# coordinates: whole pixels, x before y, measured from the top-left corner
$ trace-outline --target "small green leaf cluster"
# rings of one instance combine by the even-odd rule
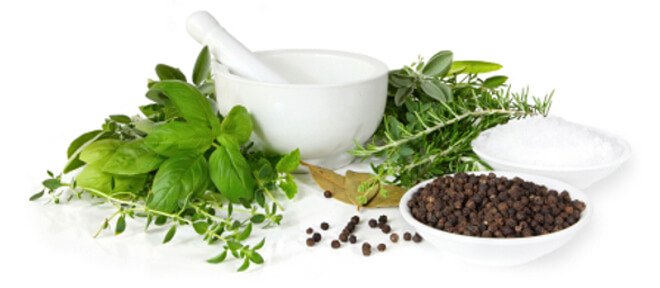
[[[297,149],[285,155],[272,155],[254,148],[249,140],[253,130],[252,118],[245,107],[235,105],[225,117],[217,113],[215,91],[210,68],[211,58],[206,46],[197,58],[192,76],[192,83],[187,83],[185,75],[178,69],[164,64],[157,65],[155,70],[160,80],[149,80],[146,97],[154,102],[140,107],[143,116],[110,115],[100,129],[82,134],[72,142],[67,151],[68,160],[62,173],[80,170],[71,184],[61,182],[61,176],[49,172],[49,178],[43,182],[44,189],[29,199],[34,200],[47,193],[58,203],[63,193],[61,187],[69,187],[73,194],[86,192],[116,207],[117,211],[104,222],[99,232],[110,227],[110,220],[116,217],[115,234],[120,234],[126,230],[126,218],[142,217],[146,219],[146,229],[153,223],[157,225],[172,224],[162,243],[170,242],[180,226],[189,225],[210,244],[220,241],[225,242],[224,251],[246,260],[239,270],[246,270],[250,262],[260,264],[264,261],[256,251],[263,246],[263,242],[251,248],[242,244],[251,234],[253,224],[266,228],[281,223],[282,217],[276,210],[284,210],[274,195],[280,191],[290,200],[297,194],[297,186],[291,174],[300,164],[300,153]],[[222,218],[215,213],[219,210],[225,211]],[[246,209],[233,209],[238,203]],[[235,212],[241,212],[244,217],[237,217]],[[217,256],[212,262],[221,262]]]
[[[360,189],[366,193],[381,183],[395,184],[404,187],[411,187],[422,180],[448,173],[481,170],[489,166],[478,158],[471,148],[470,142],[477,137],[480,132],[513,119],[537,114],[547,115],[551,102],[552,93],[543,98],[530,97],[528,88],[518,93],[511,92],[510,87],[506,85],[507,77],[499,75],[482,79],[480,75],[499,70],[502,66],[495,63],[479,61],[453,61],[453,53],[449,51],[440,51],[426,62],[420,57],[417,62],[397,70],[390,71],[389,80],[388,100],[384,118],[372,142],[364,146],[356,142],[356,148],[350,152],[365,159],[372,156],[385,158],[384,163],[377,165],[372,165],[375,181],[366,182]]]

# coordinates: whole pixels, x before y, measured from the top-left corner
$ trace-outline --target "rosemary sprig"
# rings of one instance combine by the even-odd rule
[[[390,72],[389,97],[384,118],[371,143],[364,145],[357,144],[351,153],[364,159],[371,157],[383,157],[383,164],[372,165],[374,176],[372,180],[363,183],[358,190],[363,194],[358,200],[364,204],[368,195],[382,183],[394,184],[407,188],[425,179],[447,173],[481,170],[489,167],[478,158],[471,148],[471,143],[482,131],[514,119],[535,115],[547,115],[550,107],[553,92],[543,98],[530,97],[528,88],[518,93],[511,91],[510,86],[503,84],[507,81],[507,76],[495,76],[484,79],[479,77],[481,73],[491,72],[501,68],[499,64],[475,61],[462,61],[452,62],[453,53],[447,51],[442,51],[434,55],[426,64],[421,57],[418,62]]]

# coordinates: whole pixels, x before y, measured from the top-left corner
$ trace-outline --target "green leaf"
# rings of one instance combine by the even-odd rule
[[[155,69],[156,72],[160,80],[175,80],[186,81],[186,78],[184,74],[177,68],[172,67],[168,65],[162,64],[158,64]]]
[[[165,236],[162,242],[162,244],[165,244],[171,241],[175,234],[177,229],[177,225],[173,225],[168,231]]]
[[[406,98],[414,91],[414,87],[400,87],[402,88],[398,88],[396,92],[394,97],[396,106],[400,106],[404,103]]]
[[[153,181],[152,192],[146,204],[150,208],[167,213],[171,213],[179,208],[179,202],[185,199],[190,193],[197,194],[203,192],[208,184],[208,165],[203,155],[190,152],[176,155],[164,162],[157,172]]]
[[[136,175],[150,172],[157,169],[165,160],[166,158],[158,154],[146,145],[144,139],[138,140],[126,143],[120,146],[105,164],[102,170],[108,173],[126,175]]]
[[[233,241],[227,241],[226,243],[229,249],[233,251],[239,250],[239,249],[243,248],[243,245],[237,242]]]
[[[496,88],[504,84],[508,79],[508,77],[506,76],[493,76],[488,78],[484,81],[483,86],[487,88]]]
[[[244,156],[240,153],[240,149],[233,138],[226,138],[224,134],[217,137],[222,146],[216,149],[211,155],[209,160],[209,164],[211,179],[220,192],[233,203],[239,203],[239,198],[244,198],[251,201],[253,198],[255,182],[249,165]]]
[[[104,140],[99,140],[86,146],[80,153],[80,159],[86,163],[92,165],[96,165],[102,167],[110,158],[114,153],[122,144],[122,140],[112,139],[102,139]]]
[[[389,82],[391,83],[398,88],[407,87],[413,86],[415,78],[412,76],[408,75],[404,72],[400,70],[394,70],[396,71],[391,71],[389,74]]]
[[[152,120],[148,119],[141,119],[135,122],[135,129],[136,129],[145,133],[151,133],[154,129],[158,127]]]
[[[124,232],[126,227],[125,216],[123,213],[118,219],[116,223],[115,231],[115,235],[118,235]]]
[[[250,261],[251,261],[256,264],[262,264],[264,263],[264,259],[263,258],[260,254],[256,252],[252,252],[249,256]]]
[[[299,165],[301,160],[300,157],[300,153],[299,149],[296,149],[283,156],[277,163],[275,168],[277,172],[282,173],[290,173],[297,169]]]
[[[265,236],[259,243],[252,248],[253,252],[254,251],[261,249],[264,246],[265,242]]]
[[[208,46],[204,46],[204,47],[199,54],[196,60],[194,67],[192,76],[194,84],[198,85],[202,83],[206,79],[207,79],[210,74],[211,68],[211,56],[209,52]]]
[[[245,107],[238,105],[233,107],[223,120],[221,126],[221,133],[228,135],[234,138],[237,142],[239,146],[241,146],[248,142],[253,129],[253,124],[249,114]]]
[[[48,179],[43,181],[42,184],[45,187],[51,190],[55,190],[62,186],[60,180],[54,178],[52,179]]]
[[[199,86],[198,88],[202,94],[211,94],[215,92],[215,83],[211,82],[207,82]]]
[[[424,75],[435,77],[444,77],[450,69],[452,65],[453,53],[450,51],[440,51],[430,58],[424,67],[422,71]]]
[[[424,80],[421,84],[421,90],[429,96],[439,101],[447,102],[451,102],[453,96],[450,88],[445,85],[442,81],[438,80]]]
[[[183,118],[189,123],[199,125],[203,125],[209,128],[216,137],[220,132],[220,123],[207,99],[196,87],[184,82],[173,80],[166,81],[162,81],[154,85],[152,89],[161,91],[169,98]]]
[[[213,264],[217,264],[222,262],[226,259],[227,253],[226,249],[225,251],[214,257],[206,260],[207,263]]]
[[[112,184],[112,175],[107,173],[102,172],[100,168],[96,166],[86,166],[75,178],[77,186],[84,189],[87,188],[98,190],[105,193],[111,193],[113,185]]]
[[[259,224],[264,222],[266,218],[265,215],[261,214],[256,214],[250,218],[250,220],[252,223]]]
[[[158,104],[164,104],[169,101],[169,98],[162,92],[158,90],[154,90],[150,88],[151,89],[146,92],[145,97],[153,101]],[[154,85],[156,84],[155,82]]]
[[[131,123],[131,118],[125,115],[110,115],[109,118],[114,121],[120,123],[127,124]]]
[[[196,233],[200,235],[204,235],[208,230],[208,223],[207,223],[204,221],[198,221],[194,223],[193,222],[193,227]]]
[[[147,174],[142,174],[138,175],[111,175],[112,179],[113,186],[112,193],[119,192],[131,192],[136,193],[141,190],[144,186],[146,182],[147,178]]]
[[[45,191],[43,190],[41,190],[41,191],[34,194],[29,198],[29,201],[34,201],[38,199],[43,196]]]
[[[88,145],[103,136],[102,130],[94,130],[81,135],[72,142],[69,146],[67,152],[67,156],[68,160],[63,170],[63,173],[67,173],[85,165],[85,163],[79,159],[79,153]]]
[[[453,61],[452,65],[450,70],[455,71],[461,71],[459,72],[454,72],[454,74],[473,74],[486,73],[496,71],[502,68],[502,65],[496,63],[480,61]]]
[[[161,226],[165,224],[166,223],[168,218],[165,216],[159,215],[161,216],[157,216],[155,221],[154,222],[157,226]]]
[[[250,262],[248,258],[245,258],[244,262],[243,263],[237,270],[237,272],[242,272],[248,269],[250,264]]]
[[[294,198],[297,193],[297,185],[291,175],[287,175],[287,178],[281,181],[280,180],[279,186],[285,193],[288,199],[290,199]]]
[[[399,155],[405,157],[410,156],[414,153],[413,149],[403,146],[405,147],[401,147],[398,151]]]
[[[248,224],[237,236],[235,240],[238,241],[242,241],[246,239],[251,235],[252,229],[252,223],[248,223]]]
[[[157,153],[169,157],[184,152],[194,152],[201,153],[206,151],[211,147],[213,140],[213,136],[210,130],[206,127],[178,121],[173,121],[154,129],[144,140],[145,145]]]

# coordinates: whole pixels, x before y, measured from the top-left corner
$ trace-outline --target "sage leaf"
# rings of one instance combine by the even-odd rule
[[[433,79],[434,80],[426,80],[422,81],[421,86],[422,91],[432,98],[440,101],[447,102],[451,102],[453,96],[450,88],[445,85],[442,81]]]
[[[155,69],[156,73],[158,76],[160,80],[175,80],[186,81],[186,78],[184,74],[177,68],[172,67],[168,65],[162,64],[158,64]]]
[[[99,140],[86,146],[80,153],[80,160],[90,165],[95,164],[101,167],[107,162],[117,149],[121,146],[122,142],[121,140],[113,139],[102,139],[104,140]]]
[[[405,74],[405,72],[401,70],[394,70],[396,71],[391,71],[389,74],[389,82],[394,86],[398,88],[407,87],[409,87],[413,85],[415,78],[415,77]]]
[[[116,223],[115,230],[115,235],[118,235],[124,232],[126,227],[125,216],[123,213],[118,219]]]
[[[213,264],[217,264],[222,262],[226,259],[227,253],[226,249],[225,251],[214,257],[206,260],[207,263]]]
[[[248,142],[253,129],[253,124],[249,114],[245,107],[238,105],[233,107],[223,120],[221,126],[221,133],[228,135],[234,138],[237,142],[239,146],[241,146]]]
[[[173,238],[175,234],[177,229],[177,225],[173,225],[168,231],[165,236],[162,242],[162,244],[165,244],[171,241]]]
[[[300,153],[299,149],[295,149],[282,157],[277,163],[275,168],[277,172],[282,173],[290,173],[294,171],[299,167],[301,159],[300,158]]]
[[[147,146],[143,139],[138,140],[126,143],[120,146],[105,164],[102,171],[114,174],[129,175],[136,175],[150,172],[157,169],[165,160],[166,158],[158,154]]]
[[[487,88],[496,88],[504,84],[508,79],[508,77],[506,76],[493,76],[484,80],[483,86]]]
[[[195,85],[199,85],[206,79],[207,79],[210,74],[211,66],[211,56],[209,52],[208,46],[204,46],[204,47],[199,54],[195,63],[192,76],[193,82]]]
[[[255,181],[248,162],[240,152],[240,149],[233,138],[228,138],[223,134],[218,137],[221,147],[217,148],[211,155],[209,161],[209,167],[212,181],[218,190],[222,194],[233,203],[240,203],[239,198],[244,198],[252,201],[254,192]]]
[[[168,156],[172,156],[184,152],[196,152],[200,153],[206,151],[211,147],[213,140],[213,136],[209,128],[184,122],[174,121],[154,129],[144,140],[144,144],[149,148],[161,155]]]
[[[173,80],[166,81],[162,81],[154,85],[151,89],[163,92],[168,97],[182,117],[188,122],[192,124],[203,125],[210,129],[214,136],[220,135],[220,123],[207,99],[196,87],[184,82]]]
[[[396,92],[394,97],[396,106],[400,106],[404,103],[406,98],[414,91],[414,88],[409,86],[410,87],[404,87],[398,88]]]
[[[496,63],[480,61],[453,61],[452,65],[450,70],[455,71],[461,71],[459,72],[452,72],[455,74],[473,74],[486,73],[496,71],[502,68],[502,65]]]
[[[450,51],[444,50],[446,51],[441,51],[432,56],[421,71],[425,75],[435,77],[444,77],[450,69],[452,65],[453,53]]]
[[[179,202],[185,199],[190,193],[197,194],[203,192],[208,184],[208,165],[205,158],[200,154],[190,152],[178,154],[163,162],[155,176],[150,197],[147,201],[147,207],[161,212],[170,213],[179,208]]]

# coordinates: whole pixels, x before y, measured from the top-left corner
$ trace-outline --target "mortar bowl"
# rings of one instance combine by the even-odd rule
[[[224,116],[236,105],[241,105],[247,108],[252,117],[254,129],[251,139],[256,147],[272,152],[284,154],[299,147],[302,161],[334,170],[353,162],[354,157],[347,152],[354,147],[356,142],[362,144],[370,139],[382,120],[387,99],[388,69],[385,64],[376,59],[366,56],[352,53],[326,50],[272,50],[255,53],[258,58],[270,67],[279,72],[289,82],[285,84],[254,81],[232,74],[229,67],[214,61],[214,75],[219,112]]]

